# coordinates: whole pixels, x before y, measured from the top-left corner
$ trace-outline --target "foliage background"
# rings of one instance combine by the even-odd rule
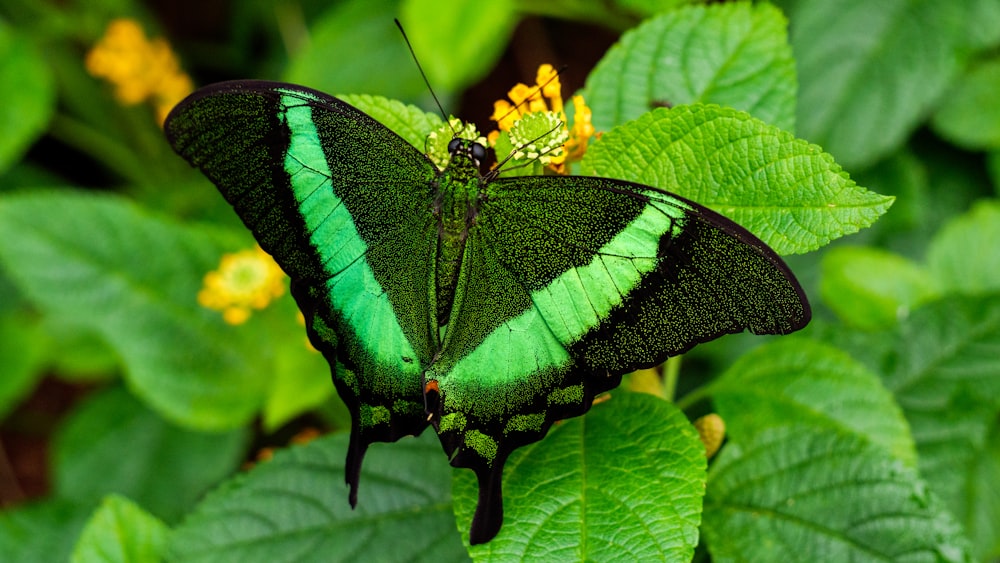
[[[0,498],[0,556],[16,561],[204,559],[400,559],[610,558],[624,554],[673,559],[892,559],[906,552],[920,559],[1000,558],[1000,251],[1000,56],[1000,4],[993,0],[786,1],[714,11],[679,11],[686,2],[467,2],[392,1],[300,2],[45,2],[2,0],[0,4]],[[819,214],[809,228],[832,233],[787,258],[813,302],[816,319],[801,335],[769,341],[736,335],[700,347],[685,357],[679,379],[653,377],[653,393],[672,399],[690,420],[712,409],[728,422],[728,441],[704,474],[691,427],[679,410],[661,398],[622,392],[511,459],[506,483],[509,537],[467,552],[461,541],[475,497],[468,474],[451,472],[431,436],[372,449],[358,511],[348,511],[342,484],[343,433],[286,449],[247,472],[240,469],[270,447],[287,445],[303,428],[344,429],[348,421],[321,359],[307,350],[288,296],[234,328],[194,301],[204,274],[217,266],[220,255],[253,244],[214,189],[169,150],[150,104],[122,105],[109,84],[88,74],[83,61],[113,18],[139,20],[150,37],[167,36],[196,85],[227,78],[278,78],[337,94],[376,94],[431,108],[428,95],[390,19],[401,18],[437,93],[451,111],[488,129],[491,103],[517,81],[530,81],[539,62],[565,63],[564,92],[585,88],[599,131],[630,118],[611,94],[640,93],[671,105],[707,101],[735,106],[824,148],[861,185],[897,200],[871,200],[868,219]],[[599,522],[583,543],[572,515],[562,524],[557,516],[568,505]],[[655,13],[672,14],[653,35],[617,37]],[[619,534],[639,522],[665,526],[654,541]],[[628,498],[638,496],[651,512],[618,522]],[[561,484],[550,508],[539,501],[536,482]],[[824,247],[828,241],[866,226],[883,213],[873,227]],[[547,519],[535,528],[524,523],[540,511]],[[637,468],[628,478],[612,471],[625,465]]]

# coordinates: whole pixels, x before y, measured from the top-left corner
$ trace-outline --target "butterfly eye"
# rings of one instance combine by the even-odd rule
[[[447,146],[449,154],[454,155],[459,149],[462,144],[462,139],[458,138],[454,138],[449,142],[448,147]]]
[[[482,145],[474,142],[471,146],[471,154],[473,159],[478,163],[483,161],[486,157],[486,148]]]

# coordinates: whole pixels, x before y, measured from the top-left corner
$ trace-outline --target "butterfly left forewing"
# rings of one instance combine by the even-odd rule
[[[329,359],[338,391],[353,414],[352,440],[347,469],[353,503],[361,460],[369,443],[421,432],[427,423],[423,412],[422,373],[437,346],[431,293],[436,235],[430,211],[435,167],[418,151],[382,125],[346,103],[310,89],[287,84],[247,81],[218,84],[198,91],[175,108],[164,124],[169,140],[179,154],[203,171],[216,185],[260,243],[292,278],[292,292],[305,316],[311,341]]]

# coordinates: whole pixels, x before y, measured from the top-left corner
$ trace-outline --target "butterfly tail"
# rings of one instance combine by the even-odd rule
[[[470,544],[474,545],[488,542],[496,536],[502,526],[503,522],[502,481],[503,464],[499,463],[490,468],[476,469],[479,488],[479,493],[477,506],[470,529]]]
[[[369,443],[362,437],[357,424],[353,424],[346,458],[345,469],[345,481],[349,488],[349,502],[352,508],[356,507],[361,468]]]

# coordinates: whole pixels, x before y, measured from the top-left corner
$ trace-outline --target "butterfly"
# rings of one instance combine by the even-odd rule
[[[701,205],[656,188],[614,179],[577,176],[501,176],[479,170],[487,150],[476,142],[456,137],[449,144],[450,161],[442,169],[387,127],[344,101],[302,86],[264,81],[233,81],[199,89],[173,109],[164,126],[171,146],[216,185],[260,244],[291,278],[291,293],[304,314],[309,339],[330,363],[335,386],[353,416],[345,469],[351,506],[356,504],[362,460],[370,444],[418,434],[432,425],[452,465],[475,471],[480,493],[469,536],[472,544],[488,542],[499,532],[503,519],[501,481],[504,463],[514,449],[541,439],[556,420],[585,414],[596,395],[618,386],[624,373],[656,364],[726,333],[786,334],[806,325],[811,311],[802,288],[779,256],[746,229]]]

